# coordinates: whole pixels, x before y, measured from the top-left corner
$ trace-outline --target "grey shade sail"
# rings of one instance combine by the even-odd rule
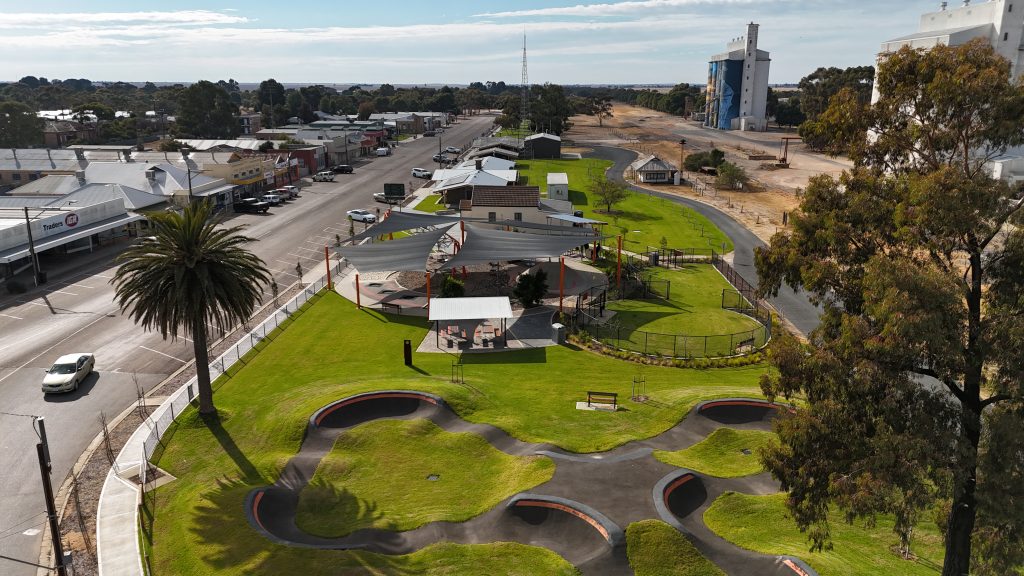
[[[434,215],[399,212],[392,210],[391,214],[381,222],[371,227],[367,230],[354,236],[351,241],[356,242],[368,237],[373,237],[401,231],[440,226],[449,226],[458,222],[461,218],[457,216],[438,216]]]
[[[388,271],[416,271],[425,272],[428,257],[440,238],[448,232],[448,225],[440,229],[421,233],[391,241],[335,248],[337,252],[351,263],[361,273]]]
[[[465,243],[457,254],[439,268],[444,269],[451,269],[466,265],[519,259],[557,257],[569,250],[601,239],[600,235],[588,235],[562,236],[507,232],[487,229],[467,223],[466,228],[467,234]]]
[[[493,225],[505,227],[556,232],[574,235],[593,235],[593,230],[590,228],[585,228],[553,224],[544,224],[531,222],[510,220],[502,220],[492,222],[480,223],[481,226],[493,224]]]

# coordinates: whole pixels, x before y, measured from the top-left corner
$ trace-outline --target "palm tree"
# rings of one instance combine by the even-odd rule
[[[157,329],[165,339],[170,335],[173,341],[181,333],[192,338],[196,363],[200,415],[216,414],[210,378],[207,345],[207,324],[226,331],[249,318],[262,296],[261,286],[269,282],[271,277],[262,260],[245,249],[243,245],[254,240],[241,234],[242,227],[219,228],[209,201],[189,205],[181,215],[172,211],[147,215],[156,235],[129,248],[116,259],[120,265],[112,281],[116,288],[116,298],[121,310],[146,329]]]

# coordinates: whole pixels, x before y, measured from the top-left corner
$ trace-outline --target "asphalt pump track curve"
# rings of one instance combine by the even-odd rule
[[[411,390],[390,390],[355,395],[325,406],[310,417],[300,450],[286,465],[275,485],[250,491],[244,508],[250,525],[268,539],[279,544],[320,549],[352,549],[393,555],[407,554],[441,541],[470,544],[511,541],[550,548],[586,574],[632,574],[626,555],[623,525],[646,518],[661,518],[687,535],[704,555],[731,574],[814,575],[814,571],[795,558],[761,554],[741,549],[711,532],[702,522],[702,513],[724,490],[762,494],[778,492],[778,485],[766,474],[734,479],[705,478],[655,460],[652,450],[677,450],[692,445],[723,424],[705,415],[728,420],[733,427],[763,429],[781,406],[758,400],[737,398],[703,402],[675,426],[654,438],[632,442],[603,453],[573,454],[547,444],[525,443],[492,426],[467,422],[458,417],[439,396]],[[352,427],[381,418],[394,419],[427,419],[450,433],[469,432],[485,438],[495,449],[516,456],[540,454],[553,458],[557,464],[554,477],[531,492],[514,495],[493,508],[465,522],[431,522],[412,530],[399,532],[382,529],[361,529],[340,538],[317,537],[298,529],[295,519],[299,496],[339,436]]]

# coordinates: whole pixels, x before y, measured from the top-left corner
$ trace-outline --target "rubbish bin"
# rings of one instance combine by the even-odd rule
[[[659,253],[656,251],[654,251],[649,253],[649,260],[651,265],[654,266],[658,266],[659,264]]]
[[[557,344],[564,344],[566,336],[566,330],[564,325],[560,323],[555,323],[551,325],[552,330],[552,334],[551,339]]]

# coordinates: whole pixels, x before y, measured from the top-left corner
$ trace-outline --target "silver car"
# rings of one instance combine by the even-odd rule
[[[90,353],[75,353],[61,356],[47,372],[43,379],[42,388],[43,393],[66,392],[77,390],[81,382],[93,371],[95,363],[94,355]]]

